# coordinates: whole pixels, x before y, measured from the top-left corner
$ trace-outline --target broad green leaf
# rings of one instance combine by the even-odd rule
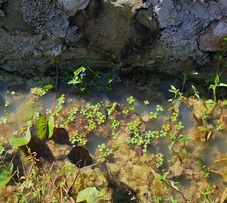
[[[227,42],[227,38],[223,38],[224,42]]]
[[[6,184],[10,181],[13,176],[13,164],[11,163],[12,164],[4,165],[6,164],[1,164],[0,167],[0,189],[1,189],[6,186]]]
[[[46,117],[42,115],[40,115],[36,123],[35,127],[37,134],[38,137],[43,140],[47,138],[47,129],[48,131],[47,126],[47,124]]]
[[[11,137],[9,140],[10,145],[12,145],[14,147],[18,147],[26,145],[30,142],[31,138],[31,134],[30,129],[29,127],[26,132],[24,137]]]
[[[94,187],[88,187],[78,193],[77,197],[76,202],[81,202],[86,201],[88,203],[97,203],[99,199],[99,191]]]
[[[48,120],[48,136],[49,138],[52,137],[54,128],[54,117],[52,116],[50,116]]]
[[[51,89],[53,89],[53,85],[49,84],[47,85],[46,85],[42,88],[47,91]]]

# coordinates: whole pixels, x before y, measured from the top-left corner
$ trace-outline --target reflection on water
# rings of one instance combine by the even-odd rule
[[[89,151],[92,155],[95,155],[96,150],[98,149],[98,145],[103,144],[101,143],[106,143],[107,141],[106,139],[93,133],[91,133],[88,138],[87,146]]]

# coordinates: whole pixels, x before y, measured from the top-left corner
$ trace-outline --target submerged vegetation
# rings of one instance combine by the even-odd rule
[[[140,99],[133,95],[121,95],[125,100],[118,102],[113,99],[100,99],[96,102],[91,102],[83,99],[79,96],[57,93],[51,85],[32,88],[28,95],[21,95],[17,92],[7,92],[1,112],[0,127],[1,136],[0,155],[0,202],[46,202],[50,203],[65,202],[83,202],[87,203],[110,202],[122,203],[133,202],[158,202],[179,203],[183,202],[214,203],[224,203],[227,198],[226,186],[227,178],[227,153],[226,149],[227,139],[227,100],[220,100],[217,92],[218,88],[226,88],[227,84],[221,82],[221,76],[217,73],[213,83],[209,87],[213,94],[212,99],[204,99],[193,84],[191,88],[192,96],[185,96],[180,88],[171,85],[169,91],[173,95],[168,101],[145,98]],[[67,83],[83,92],[95,84],[87,79],[86,74],[91,74],[96,78],[102,77],[87,66],[83,66],[74,71],[74,77]],[[109,78],[106,90],[112,90],[113,79]],[[16,104],[16,108],[12,110],[11,106]]]

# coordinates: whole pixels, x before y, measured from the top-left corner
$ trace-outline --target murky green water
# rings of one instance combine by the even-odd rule
[[[120,85],[115,87],[114,87],[112,91],[108,93],[103,93],[92,91],[84,96],[79,96],[64,90],[59,90],[59,93],[50,92],[40,99],[40,105],[43,112],[47,109],[50,109],[58,96],[63,93],[66,95],[66,107],[73,103],[90,103],[95,104],[102,101],[116,102],[122,106],[127,106],[129,105],[126,99],[130,96],[133,96],[136,100],[134,113],[137,115],[142,115],[155,110],[158,104],[163,106],[164,111],[160,113],[160,118],[156,121],[152,121],[146,122],[146,130],[161,130],[167,116],[169,116],[168,110],[172,105],[164,99],[154,99],[147,94],[142,92],[135,86],[129,86],[127,87]],[[213,167],[216,165],[215,161],[221,158],[227,156],[227,139],[226,132],[215,132],[215,133],[210,140],[204,143],[193,141],[189,142],[186,147],[188,154],[192,157],[192,162],[203,164],[210,170],[210,176],[209,181],[214,184],[218,185],[218,187],[222,187],[225,182],[220,174],[218,175],[218,168]],[[10,117],[16,117],[25,114],[26,116],[22,120],[24,121],[38,109],[27,108],[28,97],[28,93],[24,92],[16,91],[15,94],[5,92],[4,85],[2,85],[0,93],[1,97],[0,104],[2,108],[1,113],[3,114],[4,110],[12,112]],[[163,167],[167,169],[171,166],[173,160],[178,156],[182,159],[185,155],[185,151],[179,154],[179,152],[175,153],[170,151],[168,146],[171,142],[170,138],[165,138],[153,143],[148,146],[148,151],[153,154],[163,153],[164,157],[164,162]],[[195,127],[195,121],[193,117],[193,109],[185,104],[180,105],[180,113],[179,120],[183,123],[184,127],[183,134],[187,136],[196,137],[192,134],[197,132],[193,130]],[[96,156],[98,145],[104,143],[108,143],[108,136],[104,138],[103,136],[96,132],[93,132],[89,134],[86,146],[92,156]],[[176,179],[181,185],[183,191],[187,192],[187,188],[191,188],[193,184],[193,179],[189,179],[184,177],[177,177]],[[3,99],[12,101],[9,107],[4,107]],[[162,86],[163,95],[169,96],[171,95],[167,94],[169,87],[163,88]],[[226,167],[222,164],[217,167],[223,168],[225,174]],[[149,101],[149,105],[144,104],[145,99]],[[3,136],[5,132],[0,132]],[[123,121],[125,118],[121,117]],[[18,126],[16,124],[15,130]]]

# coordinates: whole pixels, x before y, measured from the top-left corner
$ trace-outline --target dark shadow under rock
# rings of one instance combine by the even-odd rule
[[[79,168],[82,168],[86,166],[92,165],[93,161],[92,158],[89,153],[88,150],[81,146],[77,146],[73,148],[68,155],[69,160]]]
[[[23,146],[19,148],[26,154],[24,155],[29,155],[28,148],[32,149],[31,150],[31,152],[35,152],[37,155],[38,160],[40,157],[46,160],[51,162],[55,160],[55,158],[53,154],[46,143],[38,137],[33,135],[30,141],[27,146]]]
[[[52,138],[51,138],[55,143],[60,144],[70,144],[69,139],[69,135],[67,131],[63,128],[54,128],[54,130]]]
[[[125,184],[121,182],[119,185],[115,185],[114,187],[113,200],[114,203],[138,203],[138,201],[136,199],[136,191],[135,191],[131,188]]]

